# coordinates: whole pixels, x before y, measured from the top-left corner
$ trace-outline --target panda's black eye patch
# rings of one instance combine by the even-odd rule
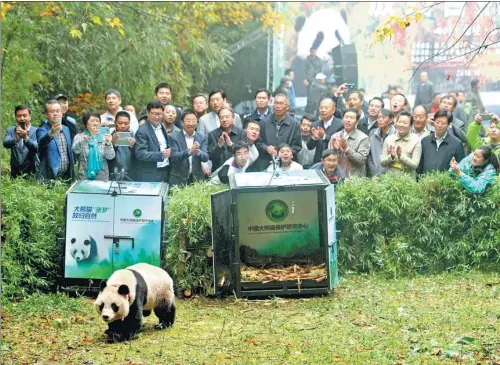
[[[84,243],[84,245],[90,245],[90,241],[89,240],[85,240]]]
[[[99,306],[99,311],[100,309],[101,313],[104,307],[104,303],[101,303]]]
[[[73,245],[76,241],[76,239],[74,238],[73,239],[72,237],[71,242]]]
[[[112,302],[111,307],[114,312],[117,312],[119,308],[118,307],[114,302],[113,304]]]
[[[84,257],[85,253],[84,250],[81,250],[81,253]]]

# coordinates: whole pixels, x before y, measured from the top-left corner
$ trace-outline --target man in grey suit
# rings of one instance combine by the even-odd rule
[[[415,106],[420,104],[427,105],[431,103],[433,99],[434,91],[432,82],[429,81],[427,72],[420,72],[420,79],[421,83],[417,89],[416,96],[414,104]]]
[[[157,100],[147,103],[147,121],[139,127],[135,135],[136,142],[135,147],[135,152],[137,161],[136,166],[136,181],[159,182],[167,182],[169,175],[169,158],[172,152],[168,140],[167,132],[162,122],[164,115],[164,106]]]
[[[467,129],[468,124],[466,119],[467,119],[463,106],[458,100],[458,93],[455,91],[451,91],[447,94],[456,98],[454,99],[457,99],[457,104],[453,113],[454,118],[456,118],[462,121],[466,124],[465,128]]]
[[[198,131],[206,135],[207,135],[212,131],[220,127],[220,121],[218,115],[219,112],[226,103],[226,95],[224,91],[219,89],[215,89],[210,92],[209,97],[209,105],[212,111],[199,119],[199,124],[197,130]],[[240,128],[243,128],[240,116],[237,114],[235,114],[234,125]]]
[[[24,174],[29,175],[34,175],[36,171],[36,165],[38,162],[38,145],[36,135],[37,128],[31,125],[31,108],[27,105],[19,105],[15,107],[15,116],[17,124],[16,126],[7,128],[6,134],[3,144],[4,148],[11,149],[11,178],[15,178],[20,175]]]
[[[209,157],[207,149],[207,136],[199,131],[195,131],[197,124],[197,116],[192,110],[186,110],[182,116],[182,120],[183,130],[179,132],[174,132],[168,137],[170,145],[172,146],[172,154],[171,158],[172,166],[169,183],[172,185],[181,185],[190,184],[198,180],[202,180],[204,176],[201,163],[208,161]]]

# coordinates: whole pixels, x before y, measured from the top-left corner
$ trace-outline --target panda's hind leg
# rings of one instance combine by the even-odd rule
[[[175,310],[176,312],[175,304],[173,304],[169,306],[168,305],[162,306],[160,306],[154,309],[155,314],[159,319],[159,324],[154,327],[157,329],[162,329],[170,327],[174,324],[175,318]]]

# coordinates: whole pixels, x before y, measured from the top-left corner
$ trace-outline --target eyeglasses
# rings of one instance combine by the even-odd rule
[[[163,116],[163,113],[150,113],[151,116],[155,117],[159,117]]]

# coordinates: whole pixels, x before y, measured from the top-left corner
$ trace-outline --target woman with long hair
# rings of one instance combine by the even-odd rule
[[[454,158],[450,161],[450,174],[457,175],[461,185],[468,191],[475,194],[480,194],[486,191],[487,187],[492,184],[496,176],[498,165],[498,161],[496,157],[492,152],[491,148],[487,146],[480,146],[459,162],[458,164]]]

